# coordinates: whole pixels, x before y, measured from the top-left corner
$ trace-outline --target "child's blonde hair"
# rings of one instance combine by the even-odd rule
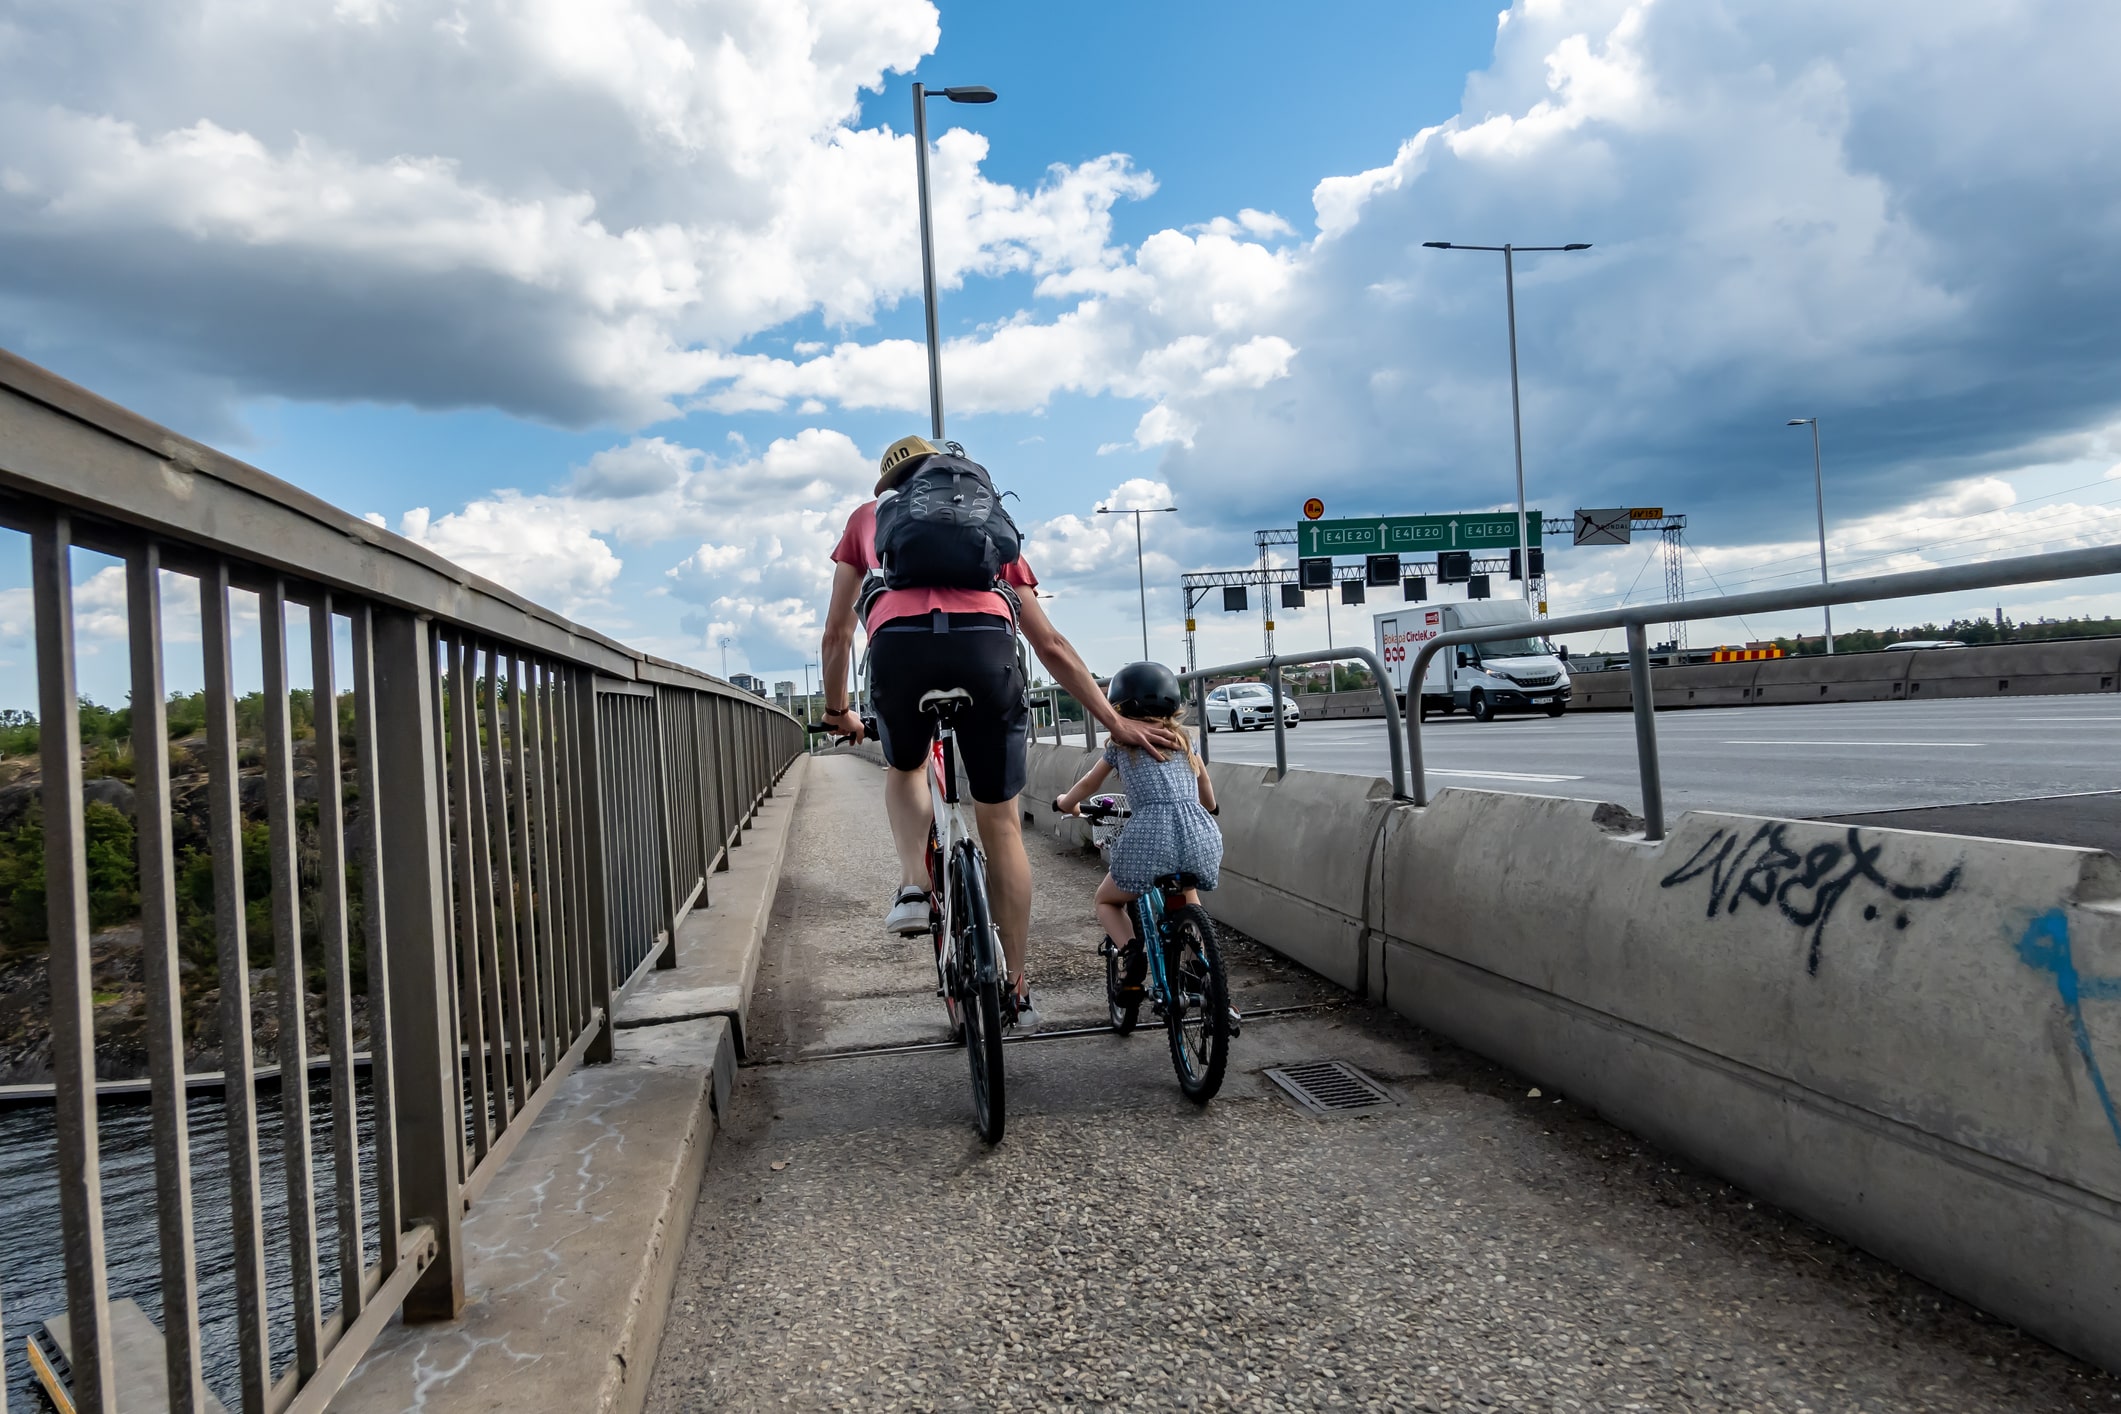
[[[1184,710],[1165,717],[1147,717],[1135,719],[1147,725],[1164,727],[1177,737],[1181,743],[1188,763],[1196,777],[1203,775],[1205,768],[1194,748],[1193,738],[1184,721]],[[1129,752],[1138,752],[1144,748],[1128,746]]]

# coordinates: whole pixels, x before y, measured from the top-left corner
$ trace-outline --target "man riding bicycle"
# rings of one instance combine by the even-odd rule
[[[864,727],[850,705],[847,674],[858,617],[868,634],[869,701],[888,766],[885,800],[902,879],[885,919],[886,932],[912,937],[929,930],[927,842],[931,816],[924,776],[936,726],[919,708],[923,692],[962,687],[973,699],[955,730],[988,867],[991,901],[1019,1011],[1029,1009],[1024,967],[1032,885],[1017,800],[1025,782],[1029,711],[1017,641],[1019,631],[1056,681],[1099,720],[1114,741],[1150,750],[1179,746],[1164,730],[1118,715],[1072,646],[1047,617],[1034,594],[1038,580],[1020,554],[1020,538],[985,473],[952,445],[906,436],[883,453],[875,496],[853,512],[831,557],[837,566],[821,644],[825,722],[838,735],[859,741]]]

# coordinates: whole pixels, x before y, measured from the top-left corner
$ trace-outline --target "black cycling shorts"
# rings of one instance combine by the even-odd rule
[[[879,724],[882,749],[892,768],[907,771],[922,769],[935,739],[935,721],[919,709],[920,696],[933,689],[962,688],[971,694],[974,704],[958,717],[955,727],[964,782],[974,800],[988,805],[1005,802],[1020,794],[1025,784],[1029,712],[1013,627],[1003,615],[936,612],[891,620],[872,632],[869,653],[869,705]]]

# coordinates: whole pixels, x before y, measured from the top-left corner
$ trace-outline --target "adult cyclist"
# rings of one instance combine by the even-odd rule
[[[884,919],[886,932],[909,937],[928,931],[930,910],[926,853],[931,816],[924,774],[934,737],[933,722],[918,709],[922,694],[932,689],[963,688],[973,702],[956,726],[963,771],[987,859],[990,901],[1011,976],[1015,1011],[1030,1011],[1024,963],[1033,888],[1017,799],[1025,783],[1029,711],[1016,639],[1019,631],[1056,682],[1097,718],[1114,741],[1151,751],[1180,746],[1164,729],[1120,716],[1068,641],[1054,626],[1036,600],[1037,578],[1021,555],[1019,538],[984,472],[954,447],[911,435],[896,442],[881,457],[875,497],[852,512],[831,557],[836,566],[822,644],[824,719],[836,734],[859,741],[864,728],[850,705],[847,676],[858,617],[868,634],[869,701],[887,763],[886,805],[902,879]],[[884,513],[884,556],[878,553],[880,509],[886,499],[897,502]]]

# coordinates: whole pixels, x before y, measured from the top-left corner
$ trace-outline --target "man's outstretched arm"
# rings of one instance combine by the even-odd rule
[[[821,691],[826,708],[824,721],[838,733],[860,739],[862,732],[859,718],[852,708],[847,683],[856,626],[856,610],[863,574],[860,569],[845,563],[837,563],[821,643]]]
[[[1020,625],[1025,638],[1056,681],[1105,727],[1108,734],[1118,743],[1145,748],[1159,760],[1164,759],[1158,747],[1177,748],[1180,744],[1161,728],[1119,716],[1084,663],[1068,641],[1049,620],[1034,593],[1026,590],[1022,595]]]

